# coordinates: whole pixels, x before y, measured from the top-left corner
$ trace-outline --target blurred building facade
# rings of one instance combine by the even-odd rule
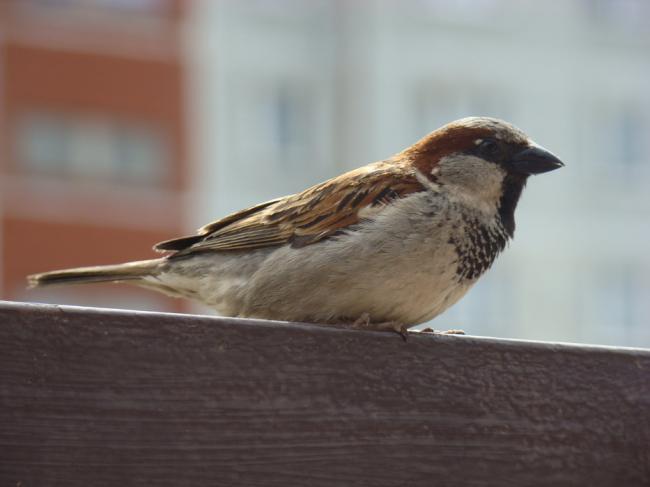
[[[165,1],[131,1],[21,0],[0,3],[0,82],[2,87],[0,193],[1,291],[3,298],[142,309],[179,310],[180,303],[145,291],[109,286],[78,287],[25,291],[25,275],[50,269],[149,258],[152,243],[178,234],[183,227],[182,192],[187,183],[186,132],[184,118],[183,66],[180,45],[181,2]]]
[[[517,237],[495,266],[461,302],[434,322],[436,328],[464,328],[471,333],[511,337],[650,346],[650,195],[645,188],[650,180],[650,4],[642,0],[567,0],[559,3],[524,0],[358,0],[178,0],[11,1],[2,11],[2,178],[2,296],[14,299],[41,299],[22,293],[23,274],[53,268],[151,257],[150,243],[187,231],[244,206],[304,188],[343,171],[391,155],[448,121],[468,115],[498,116],[514,122],[568,163],[563,170],[531,179],[518,210]],[[179,305],[134,289],[77,288],[71,294],[42,296],[51,301],[174,310]],[[52,132],[70,133],[63,156]]]

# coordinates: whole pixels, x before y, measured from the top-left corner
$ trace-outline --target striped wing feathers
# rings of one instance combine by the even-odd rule
[[[162,251],[176,251],[178,255],[199,251],[221,251],[253,249],[290,243],[297,248],[314,243],[346,229],[363,219],[364,209],[389,204],[392,200],[424,189],[408,167],[388,161],[382,161],[352,171],[312,187],[300,193],[269,201],[228,216],[201,228],[198,235],[159,243],[154,249]]]

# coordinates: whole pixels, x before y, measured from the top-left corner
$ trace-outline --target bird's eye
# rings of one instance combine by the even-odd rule
[[[499,146],[497,142],[493,139],[485,139],[480,143],[479,148],[481,153],[486,156],[494,156],[498,154],[499,150]]]

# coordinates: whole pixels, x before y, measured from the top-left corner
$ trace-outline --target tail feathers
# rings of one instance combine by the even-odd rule
[[[54,285],[108,282],[122,282],[126,281],[139,280],[151,274],[159,265],[160,259],[131,262],[122,264],[76,268],[54,271],[27,276],[28,284],[30,288]]]

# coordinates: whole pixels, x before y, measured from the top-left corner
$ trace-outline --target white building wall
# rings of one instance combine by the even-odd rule
[[[204,199],[199,207],[207,209],[196,216],[211,218],[218,214],[239,209],[243,206],[291,192],[325,178],[338,171],[333,154],[335,145],[333,140],[335,100],[334,96],[335,76],[331,28],[331,11],[315,2],[308,8],[301,8],[300,3],[284,2],[270,9],[265,2],[218,2],[204,1],[194,13],[194,25],[188,30],[190,59],[194,70],[190,87],[194,118],[197,169],[196,182]]]
[[[471,2],[365,0],[361,1],[202,1],[197,3],[188,31],[188,47],[193,67],[192,87],[197,196],[192,215],[197,225],[258,201],[298,190],[344,170],[391,155],[447,121],[467,115],[490,115],[509,119],[563,158],[568,165],[560,171],[531,179],[518,210],[516,239],[491,271],[463,301],[435,321],[435,328],[462,327],[475,334],[650,346],[650,279],[650,224],[650,196],[646,189],[650,178],[650,67],[647,10],[642,2],[629,1],[631,12],[611,14],[608,0],[549,2],[486,0]]]

